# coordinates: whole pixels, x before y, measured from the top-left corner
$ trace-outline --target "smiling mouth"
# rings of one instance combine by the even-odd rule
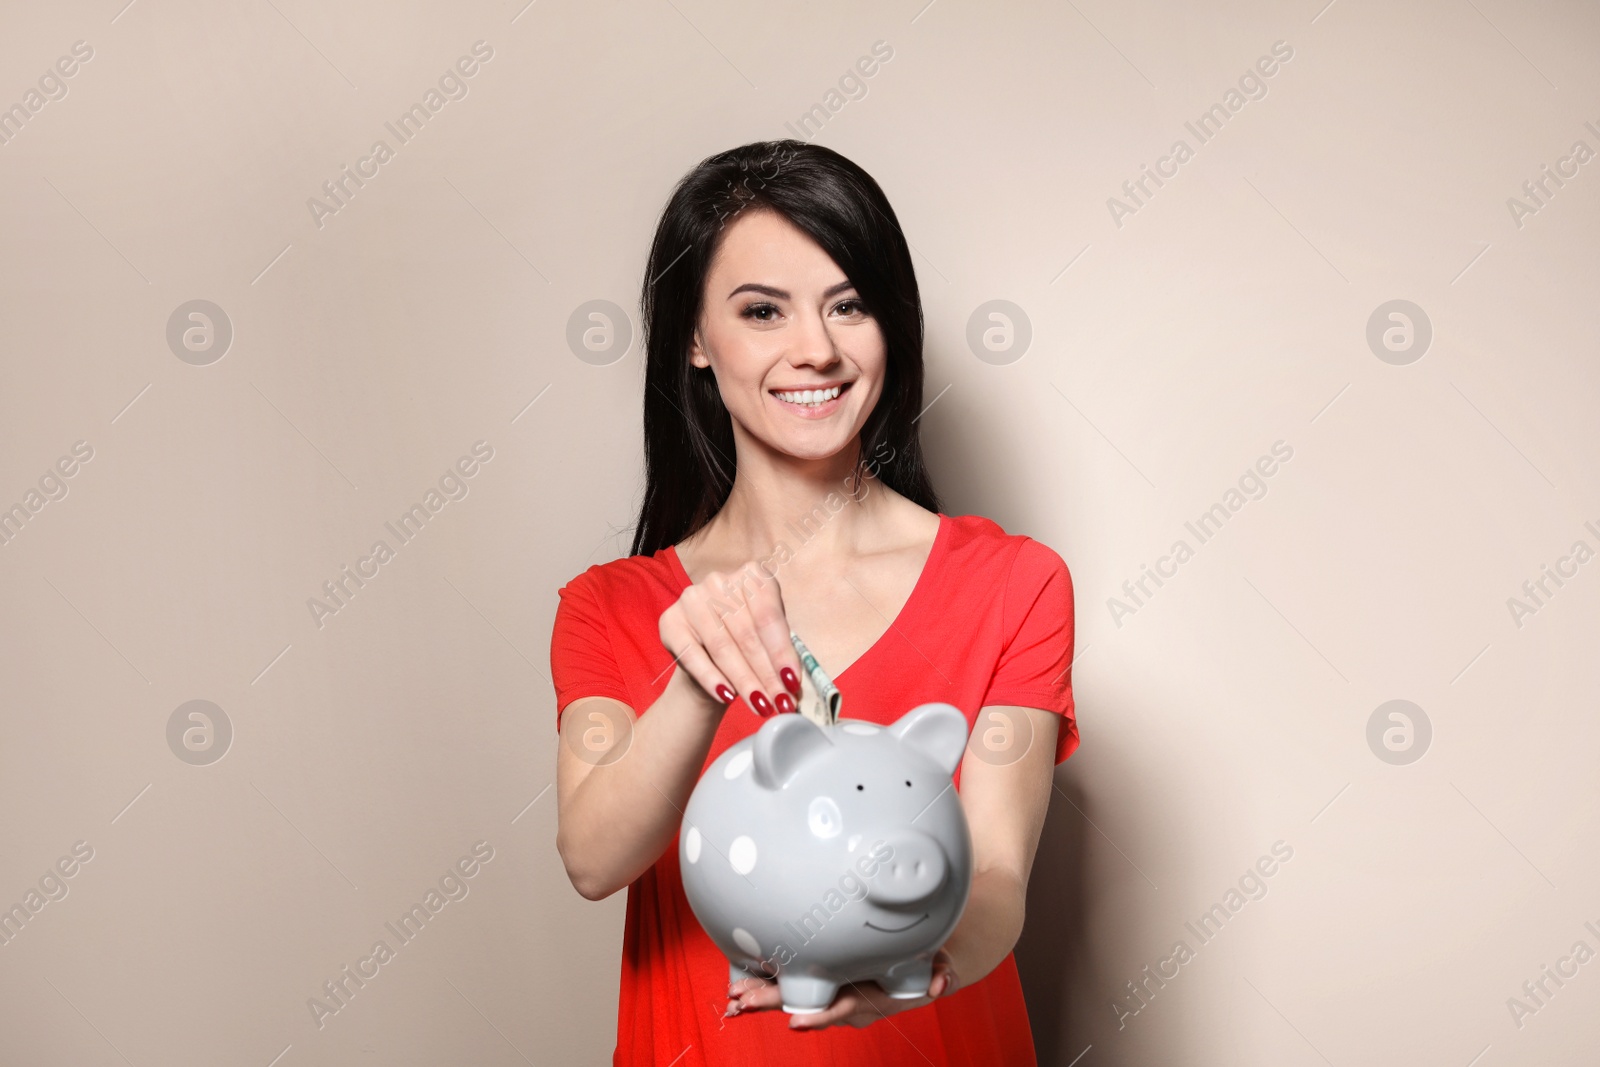
[[[800,414],[812,415],[832,411],[837,407],[843,395],[849,391],[854,382],[845,382],[822,389],[770,390],[771,395],[786,407]]]
[[[879,926],[867,920],[864,925],[883,932],[898,933],[910,929],[928,917],[928,913],[924,913],[923,915],[902,927],[894,928]]]

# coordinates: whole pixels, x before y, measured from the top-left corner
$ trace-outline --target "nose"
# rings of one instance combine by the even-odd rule
[[[880,865],[876,874],[868,880],[868,899],[877,904],[898,906],[913,905],[932,897],[944,885],[950,864],[943,848],[932,836],[916,831],[905,831],[885,838],[885,842],[892,850],[892,857]]]
[[[799,330],[789,354],[790,365],[824,370],[839,362],[840,358],[833,337],[821,313],[815,315],[803,314],[798,316]]]

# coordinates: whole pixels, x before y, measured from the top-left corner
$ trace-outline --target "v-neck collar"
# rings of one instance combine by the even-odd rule
[[[894,618],[876,640],[859,656],[841,671],[828,670],[835,683],[870,657],[894,633],[900,630],[902,621],[908,618],[920,599],[927,596],[927,587],[932,584],[934,574],[942,563],[942,558],[947,546],[952,519],[942,512],[938,512],[939,525],[927,557],[910,594]],[[670,545],[662,550],[678,583],[680,592],[693,583],[679,557],[675,545]]]

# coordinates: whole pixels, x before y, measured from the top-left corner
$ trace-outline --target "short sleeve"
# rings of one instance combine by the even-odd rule
[[[1059,725],[1054,762],[1059,765],[1079,747],[1071,673],[1074,644],[1074,599],[1071,575],[1060,556],[1042,543],[1024,537],[1011,566],[1004,595],[1003,626],[1007,639],[982,705],[987,706],[1006,705],[1038,708],[1063,715],[1064,722]]]
[[[561,714],[570,703],[582,697],[601,696],[628,703],[630,696],[617,662],[605,615],[590,583],[581,576],[558,590],[559,601],[551,638],[551,674],[556,692],[557,726],[559,731]]]

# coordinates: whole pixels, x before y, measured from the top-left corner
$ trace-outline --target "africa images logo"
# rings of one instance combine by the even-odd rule
[[[407,545],[417,538],[429,522],[450,502],[464,499],[470,491],[470,482],[495,455],[493,447],[485,439],[473,443],[470,455],[463,455],[438,478],[437,488],[430,487],[419,502],[412,505],[393,522],[385,520],[384,527],[398,543],[395,548],[382,538],[375,539],[368,553],[356,559],[353,573],[350,564],[343,565],[335,578],[324,582],[321,588],[327,599],[312,596],[307,598],[306,605],[313,621],[319,631],[325,626],[327,618],[337,614],[348,605],[365,585],[381,573],[381,568],[397,557],[397,547]]]
[[[472,45],[471,56],[463,55],[437,79],[437,87],[428,87],[420,102],[413,103],[392,122],[383,124],[396,141],[394,148],[383,137],[374,141],[368,154],[357,159],[352,173],[350,165],[344,165],[337,177],[324,182],[322,188],[327,201],[314,196],[307,199],[307,206],[317,229],[323,228],[325,217],[338,214],[364,185],[380,173],[380,168],[395,158],[397,147],[407,144],[421,132],[431,117],[436,114],[450,101],[464,99],[470,91],[468,80],[480,72],[481,66],[493,58],[495,50],[482,39]]]
[[[1238,78],[1236,88],[1230,86],[1222,95],[1221,102],[1212,104],[1193,121],[1184,121],[1184,127],[1197,143],[1192,146],[1182,137],[1176,138],[1166,154],[1156,159],[1154,170],[1147,164],[1141,164],[1141,175],[1123,182],[1122,191],[1126,198],[1108,197],[1106,203],[1111,220],[1120,231],[1128,217],[1140,211],[1167,182],[1177,177],[1182,166],[1195,157],[1198,147],[1209,143],[1249,102],[1263,99],[1269,92],[1267,81],[1278,73],[1294,56],[1294,49],[1285,40],[1273,42],[1270,55],[1263,55]]]
[[[481,839],[473,844],[471,851],[446,868],[434,886],[428,886],[420,901],[413,901],[398,919],[384,922],[384,927],[395,940],[392,946],[387,938],[376,939],[368,955],[358,958],[355,964],[343,966],[336,976],[323,982],[322,996],[308,996],[306,1004],[313,1021],[319,1030],[325,1026],[326,1020],[348,1007],[357,993],[380,974],[397,957],[398,951],[415,941],[449,903],[463,901],[471,891],[470,881],[497,855],[488,840]]]

